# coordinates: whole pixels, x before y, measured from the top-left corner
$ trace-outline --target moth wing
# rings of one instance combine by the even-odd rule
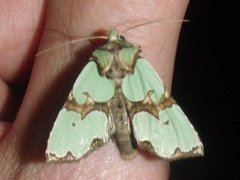
[[[142,111],[135,114],[132,121],[133,126],[134,136],[137,142],[138,146],[142,149],[146,149],[155,154],[161,158],[172,160],[180,158],[194,156],[198,156],[203,154],[203,146],[199,138],[197,133],[191,124],[188,119],[177,104],[173,104],[172,106],[160,111],[159,115],[159,119],[147,112],[146,111]],[[143,59],[138,59],[135,67],[134,74],[126,76],[123,83],[123,91],[125,96],[132,102],[137,101],[142,101],[146,95],[150,90],[154,91],[151,98],[155,103],[159,102],[161,97],[164,93],[165,90],[162,82],[158,75],[147,61]]]
[[[57,117],[52,130],[49,137],[46,152],[47,161],[70,160],[75,160],[79,159],[84,155],[100,146],[108,141],[109,137],[108,128],[108,119],[105,113],[98,111],[92,111],[82,119],[80,113],[62,108],[59,113]],[[89,62],[82,71],[75,82],[73,88],[71,92],[74,99],[80,104],[84,104],[87,97],[82,93],[87,92],[92,99],[99,102],[105,102],[109,100],[113,95],[114,91],[112,82],[105,77],[99,76],[97,68],[95,62]]]

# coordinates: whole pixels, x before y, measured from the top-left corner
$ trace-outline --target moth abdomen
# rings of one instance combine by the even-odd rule
[[[116,137],[117,145],[118,147],[122,158],[126,160],[130,160],[136,157],[137,153],[136,148],[132,142],[132,139],[130,135],[129,134],[125,134],[120,132],[116,132]]]

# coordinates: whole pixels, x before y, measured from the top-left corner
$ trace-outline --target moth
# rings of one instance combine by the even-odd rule
[[[127,160],[135,157],[137,152],[137,148],[146,150],[160,158],[170,160],[203,155],[203,145],[199,138],[197,133],[181,109],[167,91],[162,81],[147,60],[140,56],[141,49],[128,42],[121,36],[117,30],[112,30],[109,34],[106,43],[95,50],[94,51],[88,63],[77,78],[67,99],[57,117],[49,137],[46,152],[47,161],[67,161],[78,160],[108,142],[110,138],[114,139],[119,149],[122,158]]]

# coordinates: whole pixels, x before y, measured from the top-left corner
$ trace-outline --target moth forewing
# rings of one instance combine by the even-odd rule
[[[180,108],[168,93],[161,80],[149,63],[145,59],[141,58],[137,60],[137,61],[133,75],[127,75],[124,80],[122,86],[125,97],[134,103],[138,102],[138,106],[142,106],[143,112],[140,108],[135,114],[132,121],[133,125],[134,136],[140,148],[147,150],[161,158],[172,160],[187,157],[203,155],[203,146],[196,132],[185,115]],[[155,109],[158,109],[158,116],[155,115]],[[143,98],[150,92],[151,92],[150,96]],[[149,101],[152,103],[147,103],[144,101]],[[144,107],[144,105],[149,107],[151,108]]]
[[[88,92],[89,96],[93,98],[97,101],[101,103],[106,102],[113,96],[114,90],[112,82],[106,78],[100,77],[97,68],[96,63],[90,61],[84,68],[76,80],[67,100],[62,109],[59,113],[55,122],[52,130],[49,137],[46,152],[47,160],[50,161],[75,160],[79,159],[90,152],[94,150],[101,145],[107,142],[110,136],[109,132],[109,124],[107,115],[102,111],[93,110],[86,114],[86,108],[90,105],[87,105],[88,98],[85,93]],[[68,101],[72,101],[73,97],[76,102],[75,106],[70,106]],[[84,119],[81,114],[85,114]],[[84,106],[85,104],[85,108],[81,108]]]

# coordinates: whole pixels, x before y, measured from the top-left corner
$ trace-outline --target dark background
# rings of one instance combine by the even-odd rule
[[[171,180],[218,180],[222,179],[231,180],[240,180],[240,160],[239,156],[240,152],[240,119],[239,102],[238,98],[240,91],[239,85],[240,71],[240,66],[235,62],[240,61],[239,57],[240,51],[239,40],[240,32],[237,27],[240,25],[240,18],[237,14],[239,6],[235,5],[232,1],[196,0],[192,0],[189,5],[185,18],[191,21],[188,23],[184,23],[180,37],[176,61],[173,83],[173,95],[197,130],[204,144],[205,153],[205,157],[176,161],[171,163]]]

